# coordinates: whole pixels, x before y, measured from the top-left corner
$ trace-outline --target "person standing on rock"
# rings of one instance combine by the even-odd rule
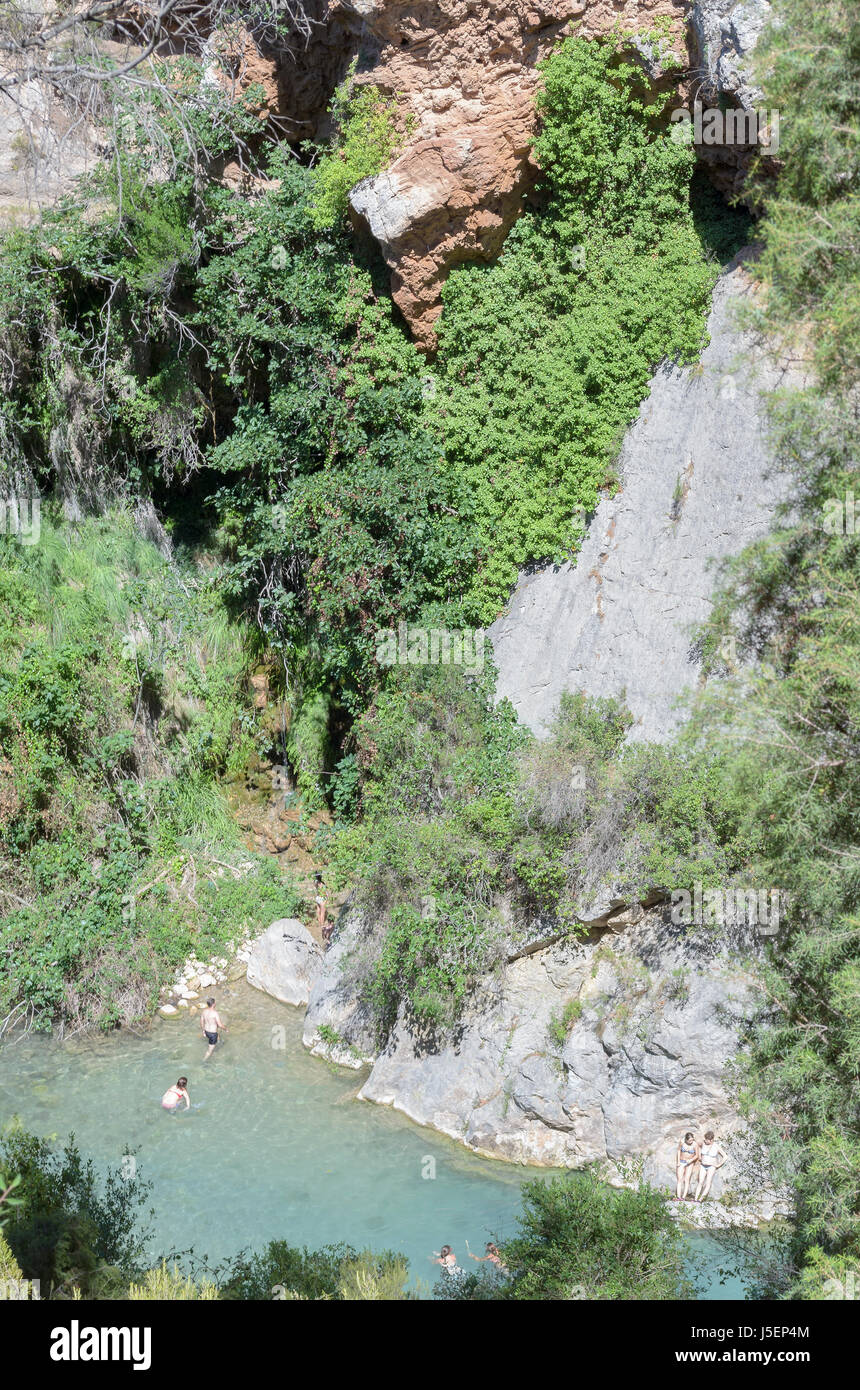
[[[329,946],[334,924],[328,921],[327,914],[327,901],[325,895],[322,874],[318,872],[314,874],[316,895],[315,901],[317,924],[321,934],[324,946]]]
[[[721,1145],[715,1141],[714,1131],[709,1130],[705,1133],[704,1141],[700,1149],[700,1162],[701,1166],[695,1200],[700,1203],[708,1196],[715,1171],[725,1163],[727,1156]]]
[[[686,1200],[689,1194],[690,1183],[696,1164],[699,1160],[700,1147],[694,1136],[693,1132],[687,1132],[679,1143],[676,1158],[676,1200]]]
[[[226,1032],[226,1028],[215,1006],[215,997],[208,997],[206,1003],[206,1007],[201,1011],[200,1018],[201,1027],[208,1044],[208,1049],[203,1060],[208,1060],[218,1042],[219,1029]]]

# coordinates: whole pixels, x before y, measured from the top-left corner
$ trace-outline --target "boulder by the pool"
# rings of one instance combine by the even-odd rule
[[[280,919],[271,924],[267,929],[252,945],[247,970],[248,983],[284,1003],[299,1006],[308,1004],[312,985],[323,959],[322,950],[305,926],[298,919]]]

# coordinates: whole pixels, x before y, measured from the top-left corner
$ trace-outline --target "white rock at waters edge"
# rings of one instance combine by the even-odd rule
[[[282,1002],[293,1005],[307,1005],[312,986],[322,966],[323,952],[306,927],[297,919],[278,919],[253,944],[249,955],[247,975],[248,983]]]
[[[356,911],[346,913],[314,984],[305,1019],[303,1041],[312,1053],[349,1067],[372,1066],[358,1097],[397,1109],[414,1121],[452,1137],[479,1154],[522,1164],[579,1168],[596,1164],[601,1177],[614,1186],[635,1186],[644,1181],[666,1192],[674,1190],[677,1140],[688,1128],[700,1135],[713,1127],[731,1160],[714,1178],[712,1200],[696,1208],[686,1203],[682,1219],[700,1226],[755,1225],[787,1212],[787,1202],[751,1164],[744,1126],[724,1082],[725,1063],[736,1053],[745,1022],[762,1004],[756,978],[758,943],[740,930],[731,933],[674,926],[662,907],[594,929],[586,939],[571,938],[518,958],[479,982],[455,1031],[441,1037],[423,1036],[402,1013],[386,1046],[379,1050],[361,988],[374,950],[375,924]],[[571,1004],[564,1038],[557,1026]]]

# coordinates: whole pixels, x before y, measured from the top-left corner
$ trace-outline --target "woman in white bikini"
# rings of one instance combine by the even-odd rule
[[[700,1147],[692,1132],[687,1132],[679,1143],[676,1158],[676,1200],[686,1200],[689,1194],[689,1188],[692,1176],[700,1156]]]
[[[180,1077],[177,1082],[166,1091],[161,1102],[163,1108],[172,1112],[177,1110],[184,1098],[186,1111],[190,1106],[190,1100],[187,1090],[187,1077]]]
[[[714,1131],[709,1130],[705,1133],[704,1142],[700,1149],[700,1161],[701,1167],[695,1201],[699,1202],[704,1200],[709,1194],[714,1172],[725,1163],[727,1156],[721,1145],[715,1141]]]

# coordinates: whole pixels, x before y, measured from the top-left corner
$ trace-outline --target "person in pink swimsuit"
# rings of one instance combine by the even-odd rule
[[[177,1111],[184,1099],[186,1109],[190,1108],[190,1100],[187,1090],[187,1077],[180,1077],[177,1082],[166,1091],[162,1099],[162,1107],[171,1112]]]

